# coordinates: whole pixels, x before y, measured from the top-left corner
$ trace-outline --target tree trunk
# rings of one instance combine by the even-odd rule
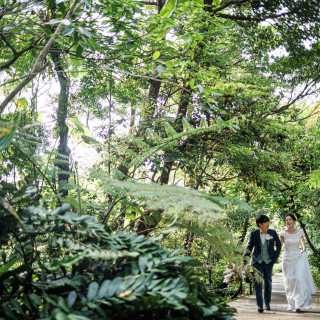
[[[245,239],[245,235],[246,236],[249,224],[249,218],[247,217],[245,217],[244,221],[244,225],[242,233],[239,239],[241,243],[243,243]],[[246,196],[246,203],[249,203],[250,199],[250,195],[248,190],[245,190]]]
[[[180,101],[176,118],[174,122],[176,131],[180,133],[183,129],[183,126],[182,119],[187,117],[187,109],[190,102],[192,92],[190,87],[187,87],[188,91],[182,92],[182,95]],[[165,152],[164,157],[165,164],[159,180],[160,184],[168,184],[169,182],[170,175],[174,162],[175,161],[166,161],[166,157],[168,156],[168,152]]]
[[[58,104],[57,115],[57,125],[58,129],[59,139],[58,153],[64,156],[59,159],[64,160],[64,163],[57,163],[56,165],[61,172],[58,173],[58,182],[64,181],[68,181],[70,176],[69,171],[69,160],[70,150],[68,147],[68,129],[66,121],[68,114],[69,83],[69,78],[64,70],[61,58],[59,54],[60,53],[52,52],[51,57],[54,63],[55,70],[57,73],[60,86],[59,100]],[[62,190],[62,196],[68,196],[68,191],[66,190]]]

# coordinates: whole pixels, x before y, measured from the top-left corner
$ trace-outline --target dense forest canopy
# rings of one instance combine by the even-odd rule
[[[254,226],[254,216],[260,213],[269,215],[275,228],[281,230],[285,213],[295,213],[306,237],[315,279],[319,284],[320,252],[319,223],[320,147],[318,116],[320,110],[318,98],[320,72],[319,53],[320,1],[288,0],[156,0],[152,1],[114,0],[0,0],[0,215],[4,222],[0,227],[1,262],[0,269],[0,319],[125,319],[133,315],[145,317],[167,314],[167,320],[177,316],[185,319],[230,318],[234,311],[223,303],[225,299],[250,289],[238,272],[244,250],[243,243]],[[77,156],[86,152],[98,155],[90,168],[83,167]],[[222,281],[227,268],[234,270],[229,284]]]

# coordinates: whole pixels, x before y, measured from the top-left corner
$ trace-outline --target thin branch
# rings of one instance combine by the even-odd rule
[[[147,5],[152,5],[156,6],[159,5],[155,2],[147,1],[140,1],[140,3]]]
[[[14,53],[14,57],[8,61],[4,64],[0,66],[0,71],[6,69],[11,65],[23,54],[27,51],[33,49],[35,44],[43,38],[39,38],[31,45],[18,52],[13,48],[12,50]],[[8,44],[7,44],[8,46],[10,45]],[[2,35],[1,36],[2,38]]]
[[[305,85],[302,91],[290,102],[277,109],[271,110],[271,112],[266,114],[264,117],[265,118],[269,116],[271,114],[277,114],[287,109],[298,100],[310,94],[310,91],[312,88],[320,78],[320,74],[318,74],[317,77]]]
[[[127,71],[106,67],[102,68],[98,67],[100,68],[96,68],[84,70],[71,70],[66,72],[71,73],[80,73],[94,71],[99,70],[99,71],[103,70],[110,71],[117,73],[122,73],[126,75],[133,76],[133,77],[147,79],[161,82],[173,85],[187,92],[191,92],[191,91],[184,87],[176,83],[169,81],[157,78],[150,76],[142,75],[138,75]],[[32,75],[33,77],[37,75],[40,71],[34,74],[31,74],[11,80],[4,83],[0,84],[0,87],[11,83],[28,77]],[[48,74],[53,74],[60,73],[57,71],[55,72],[48,72]]]
[[[280,17],[287,16],[294,14],[294,12],[286,12],[276,15],[271,15],[261,18],[257,18],[245,16],[239,16],[224,14],[220,13],[216,15],[218,17],[231,20],[240,21],[249,21],[262,22],[269,19],[275,19]]]
[[[2,33],[0,35],[2,39],[5,43],[11,50],[13,53],[15,57],[17,53],[17,52],[13,46],[9,43]]]
[[[229,7],[234,4],[239,4],[243,3],[250,2],[250,0],[232,0],[220,6],[215,9],[212,10],[211,13],[214,14],[225,9],[225,8]]]
[[[104,220],[103,218],[102,224],[108,223],[107,222],[108,220],[112,210],[117,203],[126,198],[126,196],[119,198],[117,201],[113,202],[113,203],[109,209],[108,210],[106,214]]]

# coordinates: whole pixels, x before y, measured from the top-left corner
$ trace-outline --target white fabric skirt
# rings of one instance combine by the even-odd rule
[[[311,271],[306,252],[293,256],[289,257],[284,256],[282,264],[282,268],[284,279],[284,284],[286,293],[286,297],[288,302],[288,310],[292,310],[301,309],[312,305],[312,299],[311,294],[316,293],[316,289],[313,280]]]

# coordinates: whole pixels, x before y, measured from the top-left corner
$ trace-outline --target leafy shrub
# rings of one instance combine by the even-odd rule
[[[69,205],[65,204],[55,210],[50,212],[43,208],[29,207],[19,212],[20,224],[10,209],[0,206],[1,229],[0,238],[2,253],[2,261],[0,265],[0,319],[63,319],[74,320],[97,319],[127,319],[131,318],[148,319],[207,319],[230,319],[235,310],[230,308],[217,296],[208,290],[191,268],[196,263],[189,257],[184,257],[175,252],[169,253],[158,244],[159,238],[145,238],[134,233],[126,234],[120,232],[112,234],[106,230],[105,226],[97,222],[90,216],[79,216],[69,210]]]

